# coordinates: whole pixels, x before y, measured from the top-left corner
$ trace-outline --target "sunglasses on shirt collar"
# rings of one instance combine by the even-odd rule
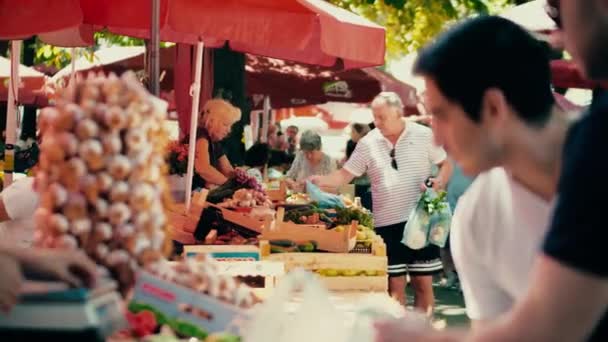
[[[395,148],[393,148],[390,152],[391,161],[391,165],[393,169],[398,170],[398,167],[397,162],[395,158]]]
[[[555,22],[556,26],[560,29],[562,29],[561,15],[560,8],[560,0],[547,0],[545,6],[545,11],[550,18]]]

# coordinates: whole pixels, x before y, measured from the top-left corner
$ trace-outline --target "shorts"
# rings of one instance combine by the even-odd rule
[[[389,277],[403,276],[407,274],[411,276],[420,276],[437,274],[441,272],[443,267],[440,255],[440,248],[434,245],[430,245],[419,250],[415,250],[408,247],[401,243],[403,236],[403,231],[406,222],[380,227],[376,227],[375,232],[382,237],[387,248],[388,264],[388,272]]]

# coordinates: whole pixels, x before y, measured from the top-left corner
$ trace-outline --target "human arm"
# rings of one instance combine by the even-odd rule
[[[439,170],[436,176],[430,179],[433,184],[433,188],[438,191],[441,190],[445,190],[453,171],[453,165],[451,161],[447,158],[437,164]]]
[[[532,273],[532,278],[526,296],[502,319],[486,329],[481,330],[473,336],[472,341],[480,342],[491,341],[581,341],[586,340],[608,308],[608,281],[604,278],[575,270],[562,264],[548,256],[544,255],[538,258]]]
[[[343,167],[324,176],[315,176],[309,177],[310,181],[322,188],[331,188],[336,189],[351,182],[354,178],[363,175],[367,170],[368,162],[368,158],[366,158],[367,146],[363,143],[359,143]],[[335,163],[334,165],[331,167],[335,167]]]
[[[16,247],[4,243],[0,245],[0,254],[7,255],[14,258],[18,261],[25,277],[29,279],[60,280],[70,285],[76,287],[84,286],[91,287],[95,285],[97,274],[96,265],[82,251],[75,251],[48,249],[33,248],[27,249]]]
[[[226,177],[230,177],[234,171],[234,169],[226,155],[223,155],[219,158],[218,163],[219,163],[218,167],[221,173]]]
[[[22,271],[18,260],[10,254],[4,253],[0,249],[0,268],[2,271],[2,277],[0,277],[0,310],[7,312],[17,303],[23,281]]]
[[[447,158],[447,154],[442,147],[438,146],[434,143],[434,139],[430,139],[429,144],[429,160],[431,164],[436,165],[440,169],[435,177],[431,178],[433,184],[433,188],[438,191],[441,190],[445,190],[453,171],[453,166],[451,161]],[[422,189],[426,189],[426,187],[423,183]]]
[[[196,149],[195,170],[206,182],[211,184],[218,185],[224,184],[228,179],[222,172],[211,165],[211,157],[209,154],[209,142],[206,138],[201,138],[197,140]]]

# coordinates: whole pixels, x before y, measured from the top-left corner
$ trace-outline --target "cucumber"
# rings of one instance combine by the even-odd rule
[[[270,240],[269,243],[271,246],[286,247],[292,247],[297,246],[296,243],[290,240],[283,239],[281,240]]]

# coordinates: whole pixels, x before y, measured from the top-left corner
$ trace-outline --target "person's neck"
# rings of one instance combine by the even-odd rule
[[[396,145],[396,144],[400,137],[406,129],[406,121],[402,119],[400,119],[398,125],[399,125],[399,129],[394,133],[390,135],[387,135],[384,137],[390,141],[392,145]]]
[[[554,111],[546,125],[539,129],[530,127],[524,124],[520,124],[516,127],[510,127],[515,135],[513,139],[514,143],[509,146],[510,152],[505,167],[517,181],[529,190],[547,201],[551,201],[556,192],[560,174],[563,146],[570,122],[562,112]]]

